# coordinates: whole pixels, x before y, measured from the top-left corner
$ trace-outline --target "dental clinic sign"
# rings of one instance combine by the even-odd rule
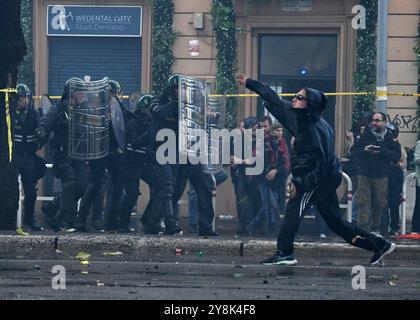
[[[100,36],[105,37],[141,37],[142,33],[142,6],[94,6],[72,5],[48,5],[47,22],[47,36],[92,36],[96,37]]]

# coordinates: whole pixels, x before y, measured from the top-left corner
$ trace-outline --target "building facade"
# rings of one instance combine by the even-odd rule
[[[356,30],[352,29],[352,20],[355,16],[351,9],[360,2],[356,0],[278,0],[250,1],[234,1],[237,18],[237,69],[272,86],[278,92],[294,92],[304,86],[312,86],[327,92],[353,92],[353,76],[355,69]],[[151,1],[127,0],[34,0],[34,42],[35,94],[40,95],[47,92],[53,95],[60,95],[65,81],[70,77],[88,74],[95,79],[107,76],[121,82],[125,95],[135,89],[144,93],[151,92],[152,40],[152,12]],[[211,0],[175,0],[174,26],[177,36],[173,49],[175,60],[173,72],[204,79],[215,86],[217,48],[212,25]],[[420,5],[420,1],[389,0],[388,92],[417,92],[418,76],[413,49],[416,44]],[[416,117],[417,103],[416,97],[388,97],[389,119],[397,122],[401,133],[400,140],[404,146],[412,148],[415,144],[418,121]],[[344,155],[345,136],[346,130],[350,129],[354,102],[351,96],[331,97],[325,117],[336,130],[336,147],[339,154]],[[250,115],[262,115],[264,111],[257,98],[239,98],[237,112],[238,120]],[[219,212],[234,212],[234,198],[231,185],[221,185],[224,206]],[[106,7],[112,7],[114,14],[109,14]],[[139,20],[141,28],[135,28]]]

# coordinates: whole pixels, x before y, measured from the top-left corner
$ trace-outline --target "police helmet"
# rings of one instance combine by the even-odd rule
[[[29,97],[31,96],[31,92],[29,88],[26,84],[21,83],[16,86],[17,93],[16,91],[17,98],[18,97]]]
[[[110,92],[116,95],[120,95],[121,93],[121,87],[119,83],[120,82],[118,82],[114,80],[109,80]]]
[[[139,100],[136,106],[135,111],[136,114],[145,115],[150,115],[150,107],[153,97],[152,95],[143,95]]]
[[[169,77],[167,84],[166,89],[165,91],[167,96],[168,95],[171,98],[176,99],[178,98],[177,93],[178,86],[179,84],[180,74],[175,74]]]

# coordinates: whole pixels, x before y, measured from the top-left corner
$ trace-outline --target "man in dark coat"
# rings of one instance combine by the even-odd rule
[[[286,214],[279,232],[277,242],[277,253],[261,262],[265,264],[294,265],[298,262],[293,255],[293,243],[301,221],[305,213],[305,209],[315,205],[331,230],[340,236],[351,245],[374,252],[371,262],[372,266],[381,264],[383,257],[395,250],[395,244],[389,242],[384,239],[343,221],[339,217],[338,211],[340,210],[336,190],[341,183],[342,177],[341,165],[335,153],[335,134],[332,128],[321,116],[327,104],[327,98],[322,92],[309,88],[302,89],[295,96],[292,103],[281,99],[271,88],[257,81],[248,78],[241,73],[238,77],[238,83],[257,93],[265,102],[265,106],[272,115],[296,138],[291,160],[293,178],[288,187],[289,199],[286,210]]]

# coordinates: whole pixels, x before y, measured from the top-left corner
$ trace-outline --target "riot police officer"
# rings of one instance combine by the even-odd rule
[[[142,222],[147,230],[149,228],[159,230],[155,222],[160,220],[163,214],[165,221],[165,234],[171,235],[179,233],[182,231],[175,218],[173,204],[173,197],[175,178],[173,172],[175,164],[159,164],[156,158],[156,151],[162,143],[157,141],[156,136],[161,129],[170,129],[177,133],[178,125],[178,109],[177,94],[172,91],[178,90],[170,84],[162,95],[154,97],[151,104],[151,111],[153,118],[151,128],[150,163],[149,162],[150,174],[156,179],[151,179],[156,182],[157,187],[152,189],[153,190],[149,204],[142,218]]]
[[[104,211],[108,218],[112,213],[113,208],[112,203],[112,182],[108,171],[106,171],[104,181],[97,195],[94,199],[91,208],[91,225],[94,231],[103,231],[103,225]],[[113,80],[109,80],[109,84],[110,88],[109,93],[110,97],[116,97],[120,99],[122,94],[122,90],[121,86],[118,81]],[[123,112],[125,116],[125,114],[123,108]]]
[[[17,93],[13,96],[14,128],[15,158],[17,168],[20,175],[24,192],[24,211],[23,224],[27,226],[33,231],[39,231],[44,230],[36,222],[34,216],[34,211],[37,195],[37,188],[36,190],[37,181],[43,177],[46,171],[45,161],[35,153],[40,148],[40,144],[36,132],[39,122],[39,116],[34,107],[30,105],[31,93],[27,85],[21,83],[16,86]]]
[[[139,100],[133,113],[127,112],[126,137],[127,147],[122,175],[125,189],[125,194],[120,208],[119,221],[119,226],[118,231],[122,233],[127,233],[133,231],[129,229],[131,213],[137,201],[139,194],[139,182],[146,170],[147,152],[149,141],[149,130],[152,119],[149,108],[153,97],[150,95],[144,95]]]
[[[53,132],[53,136],[50,142],[53,160],[53,172],[56,178],[60,179],[62,183],[61,209],[56,218],[57,225],[61,227],[67,227],[69,232],[75,227],[77,212],[77,203],[83,192],[85,185],[86,168],[82,161],[70,158],[68,154],[69,132],[69,92],[70,80],[75,79],[81,81],[81,79],[73,78],[67,81],[60,101],[57,105],[53,105],[41,121],[37,134],[42,144],[47,144],[50,133]]]
[[[214,216],[214,209],[212,203],[212,192],[215,187],[213,179],[211,175],[204,172],[204,168],[202,164],[192,164],[188,162],[187,164],[179,164],[172,166],[174,181],[173,204],[176,205],[184,192],[188,179],[190,181],[197,193],[198,197],[199,221],[199,227],[198,234],[201,236],[218,236],[212,229],[212,224]],[[171,76],[166,87],[164,96],[155,101],[155,104],[152,103],[152,113],[161,113],[165,105],[167,112],[174,115],[175,121],[171,128],[175,131],[178,138],[178,88],[180,76],[176,74]],[[176,151],[178,155],[178,146],[176,146]]]
[[[120,141],[120,137],[116,135],[115,127],[124,126],[124,119],[120,119],[120,123],[111,122],[109,141],[109,154],[104,158],[96,160],[92,160],[88,162],[89,170],[88,178],[89,184],[82,199],[78,214],[77,230],[83,232],[87,230],[87,219],[89,214],[89,210],[93,202],[105,184],[106,170],[110,176],[111,186],[107,198],[107,209],[105,215],[105,229],[112,232],[118,230],[118,209],[121,204],[121,200],[123,195],[123,185],[121,177],[121,171],[123,164],[123,154],[125,150],[125,146]],[[110,89],[109,93],[110,97],[110,102],[113,97],[118,98],[121,92],[121,87],[118,82],[110,79],[109,84]],[[110,107],[113,108],[119,108],[118,112],[122,113],[121,104]],[[123,129],[120,134],[124,134]]]

